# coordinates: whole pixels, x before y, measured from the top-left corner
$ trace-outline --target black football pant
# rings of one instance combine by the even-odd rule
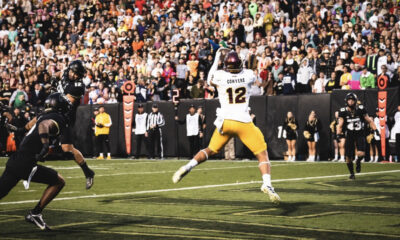
[[[149,152],[148,150],[148,146],[147,137],[145,137],[145,134],[138,134],[140,135],[135,135],[136,137],[136,158],[139,158],[141,153],[141,150],[142,142],[144,142],[146,151]]]
[[[396,133],[395,139],[396,141],[395,145],[396,147],[397,161],[400,162],[400,133],[399,133],[397,135]]]
[[[7,166],[0,178],[0,199],[6,196],[17,184],[21,179],[27,180],[30,174],[31,168],[11,168]],[[35,182],[50,185],[56,185],[58,182],[58,174],[56,170],[41,165],[37,165],[37,169],[36,173],[32,176],[31,182]]]
[[[96,138],[97,145],[97,149],[99,152],[100,153],[104,153],[104,145],[106,146],[106,150],[108,154],[110,151],[109,135],[98,135]]]
[[[199,150],[199,136],[197,135],[193,136],[188,136],[189,143],[190,149],[190,156],[188,157],[192,158]]]
[[[163,158],[163,151],[162,136],[162,132],[160,128],[156,128],[148,131],[149,144],[149,148],[148,152],[149,154],[149,158],[153,158],[156,156],[162,158]],[[156,149],[157,147],[157,151],[156,153]],[[157,156],[156,154],[157,152]]]

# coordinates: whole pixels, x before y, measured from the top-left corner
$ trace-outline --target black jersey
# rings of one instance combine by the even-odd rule
[[[85,93],[85,85],[80,81],[75,81],[75,82],[62,79],[56,83],[56,86],[57,92],[65,94],[65,95],[69,94],[73,96],[75,98],[80,99]]]
[[[26,135],[22,141],[16,153],[10,157],[9,161],[7,162],[7,166],[14,167],[20,167],[27,168],[31,167],[35,165],[37,161],[35,158],[35,155],[40,153],[42,149],[43,145],[39,135],[38,126],[42,121],[50,119],[56,122],[58,126],[59,130],[58,135],[50,138],[55,138],[63,132],[67,126],[67,123],[64,116],[58,113],[54,112],[50,112],[39,116],[38,120],[36,123]],[[52,139],[49,140],[52,141]]]
[[[339,117],[344,119],[343,128],[343,132],[352,133],[362,133],[364,128],[364,118],[367,113],[363,105],[357,105],[354,111],[350,111],[346,108],[340,108]]]
[[[85,93],[85,86],[81,81],[77,81],[73,82],[64,79],[57,82],[56,81],[56,86],[57,92],[61,93],[65,95],[69,94],[69,95],[73,96],[76,100],[72,106],[72,110],[67,114],[67,117],[69,122],[69,126],[73,127],[75,123],[76,113],[77,109],[80,103],[80,99]]]

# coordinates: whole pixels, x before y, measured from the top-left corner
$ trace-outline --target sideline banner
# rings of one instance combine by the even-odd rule
[[[133,94],[135,89],[135,85],[132,81],[128,81],[123,84],[123,89],[126,94],[129,94],[123,96],[123,100],[124,128],[125,137],[126,151],[127,155],[131,155],[131,131],[134,106],[134,98]]]

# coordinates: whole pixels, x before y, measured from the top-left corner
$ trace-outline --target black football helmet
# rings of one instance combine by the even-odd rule
[[[345,98],[346,105],[351,108],[354,108],[357,103],[358,99],[356,94],[354,93],[348,93]],[[354,102],[354,104],[353,105],[349,105],[348,100],[353,100]]]
[[[54,93],[50,95],[49,95],[45,101],[45,112],[55,111],[64,115],[66,115],[70,112],[72,108],[72,104],[71,103],[65,95],[60,93]]]
[[[224,60],[224,70],[231,73],[237,73],[241,72],[243,68],[243,64],[242,61],[238,55],[237,52],[233,51],[230,51],[226,56]]]
[[[72,80],[70,79],[68,79],[68,74],[70,70],[77,74],[78,76],[78,80],[82,79],[85,76],[86,72],[86,68],[84,66],[82,61],[80,60],[74,60],[76,61],[72,61],[64,73],[64,78],[65,76],[68,80]]]

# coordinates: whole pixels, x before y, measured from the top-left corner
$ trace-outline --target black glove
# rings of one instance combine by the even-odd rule
[[[103,128],[103,124],[97,124],[97,127],[102,128]]]
[[[47,143],[45,144],[43,144],[43,146],[39,154],[35,154],[35,159],[38,161],[44,162],[44,158],[47,156],[49,149],[49,144]]]

